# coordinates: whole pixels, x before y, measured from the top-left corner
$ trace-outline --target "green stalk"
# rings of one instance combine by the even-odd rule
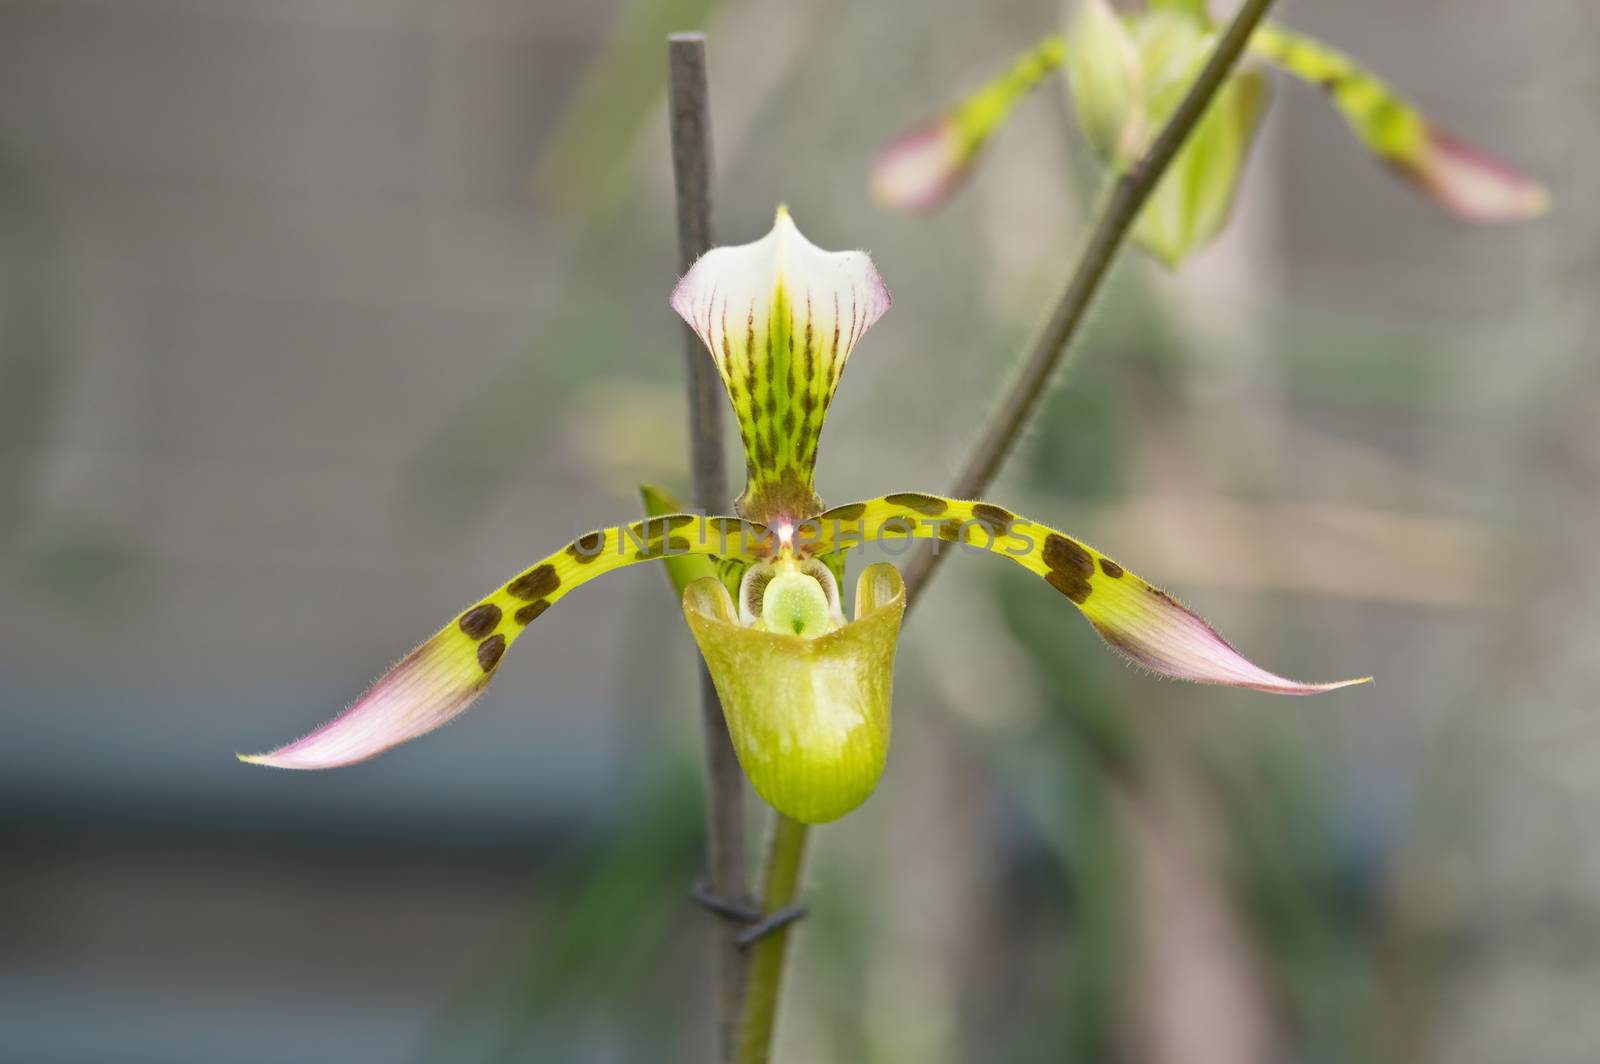
[[[737,1064],[766,1064],[770,1059],[789,939],[795,926],[789,923],[753,943],[749,960],[737,1058]],[[810,826],[777,812],[766,862],[762,896],[762,914],[769,917],[796,904]]]

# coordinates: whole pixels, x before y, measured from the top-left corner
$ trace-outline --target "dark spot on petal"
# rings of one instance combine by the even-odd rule
[[[1050,569],[1056,572],[1073,574],[1085,581],[1093,574],[1094,566],[1092,558],[1084,548],[1072,540],[1052,532],[1046,539],[1043,550],[1043,560]]]
[[[885,501],[893,505],[906,507],[926,516],[938,516],[944,513],[949,505],[942,499],[921,493],[907,492],[893,494],[885,496]]]
[[[1099,563],[1102,570],[1107,576],[1113,579],[1119,579],[1123,576],[1125,571],[1119,564],[1107,557],[1100,557]]]
[[[823,513],[819,519],[824,521],[831,520],[845,522],[859,520],[866,508],[866,503],[853,503],[836,507]]]
[[[551,605],[550,601],[539,599],[519,609],[514,616],[514,620],[520,625],[525,626],[543,614]]]
[[[675,554],[688,554],[692,548],[688,537],[673,536],[668,539],[666,549],[668,553]]]
[[[1092,588],[1087,578],[1080,573],[1067,571],[1052,571],[1044,577],[1051,585],[1075,603],[1080,605],[1092,594]]]
[[[515,597],[526,600],[541,598],[560,587],[560,579],[552,564],[545,563],[529,571],[507,585],[506,590]]]
[[[503,635],[496,634],[481,642],[477,649],[478,662],[483,671],[487,673],[493,670],[503,655],[506,648],[506,641]]]
[[[595,531],[580,537],[566,548],[566,552],[581,564],[591,563],[599,557],[603,549],[605,541],[605,534],[599,531]]]
[[[964,542],[964,523],[958,519],[950,518],[942,521],[938,524],[936,532],[938,539],[947,542]]]
[[[683,528],[697,520],[695,516],[690,514],[679,514],[670,516],[667,520],[667,528],[670,530],[675,530]]]
[[[502,617],[502,612],[499,607],[491,603],[484,603],[470,610],[459,618],[458,624],[462,632],[474,639],[480,639],[494,630],[498,625]]]
[[[973,519],[984,526],[994,538],[1007,535],[1015,517],[1011,512],[1001,507],[985,503],[976,503],[972,508]]]
[[[898,515],[884,521],[878,531],[879,538],[898,537],[910,537],[917,526],[917,519],[908,515]]]

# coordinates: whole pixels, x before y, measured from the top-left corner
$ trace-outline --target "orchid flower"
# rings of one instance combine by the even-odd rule
[[[753,244],[715,249],[702,257],[679,282],[670,303],[705,343],[726,385],[747,456],[747,486],[729,515],[666,514],[582,534],[480,598],[397,664],[341,715],[297,741],[244,761],[287,768],[326,768],[358,762],[444,725],[465,711],[492,680],[516,640],[565,596],[598,576],[642,562],[666,560],[682,590],[682,609],[715,683],[740,763],[760,796],[796,821],[821,822],[840,817],[869,797],[885,768],[889,740],[892,674],[906,590],[894,565],[874,563],[858,578],[852,619],[842,610],[840,590],[845,552],[869,541],[911,538],[1006,559],[1027,569],[1076,607],[1105,642],[1138,665],[1168,677],[1305,696],[1361,681],[1307,685],[1270,673],[1242,657],[1198,615],[1110,558],[1074,538],[994,504],[904,491],[828,509],[814,492],[813,477],[824,420],[854,346],[890,306],[889,293],[864,252],[825,252],[808,241],[781,207],[771,232]],[[661,497],[646,494],[647,509],[662,509]]]
[[[1412,103],[1348,56],[1309,37],[1269,24],[1252,35],[1248,51],[1259,63],[1234,70],[1137,220],[1136,240],[1172,267],[1214,239],[1226,224],[1250,146],[1270,99],[1270,84],[1260,64],[1268,64],[1325,91],[1363,148],[1446,210],[1473,222],[1509,221],[1537,216],[1549,207],[1543,186],[1431,123]],[[891,142],[879,155],[870,177],[874,198],[885,207],[924,212],[945,203],[968,177],[983,148],[1029,91],[1058,69],[1063,70],[1080,129],[1093,150],[1118,174],[1135,164],[1179,104],[1221,33],[1208,17],[1203,0],[1151,0],[1143,11],[1119,15],[1106,0],[1075,0],[1064,35],[1050,35],[1026,51],[1009,70],[936,119]]]

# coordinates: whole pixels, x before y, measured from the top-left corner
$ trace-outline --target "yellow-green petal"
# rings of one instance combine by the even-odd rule
[[[1436,203],[1459,216],[1477,222],[1511,221],[1536,216],[1548,210],[1549,196],[1541,184],[1429,122],[1413,104],[1349,56],[1306,35],[1271,25],[1260,28],[1250,42],[1251,51],[1299,78],[1324,90],[1366,149],[1420,189]]]
[[[928,211],[943,204],[961,187],[985,144],[1011,115],[1020,101],[1063,63],[1063,38],[1051,34],[1024,52],[1001,74],[937,118],[896,138],[879,153],[870,175],[871,195],[880,206],[907,211]]]
[[[470,606],[392,668],[344,712],[305,737],[260,755],[239,755],[243,761],[283,768],[322,769],[357,763],[441,727],[467,710],[494,677],[506,652],[528,626],[568,593],[598,576],[641,562],[683,555],[714,555],[753,558],[767,550],[766,530],[731,517],[707,518],[689,514],[674,514],[588,533],[547,557]]]
[[[913,538],[938,541],[941,550],[967,550],[1004,557],[1031,571],[1072,602],[1106,643],[1135,663],[1167,677],[1289,695],[1311,695],[1371,680],[1367,678],[1326,683],[1302,683],[1273,674],[1244,658],[1197,614],[1105,555],[1063,533],[995,505],[916,493],[900,493],[834,508],[805,523],[795,534],[797,549],[839,553],[869,540]]]
[[[694,582],[684,594],[684,613],[716,686],[739,761],[758,794],[783,814],[808,824],[835,820],[857,807],[872,793],[884,771],[890,739],[893,665],[905,600],[903,583],[895,567],[881,563],[868,568],[857,583],[855,620],[813,639],[741,626],[732,600],[721,583],[710,579]]]

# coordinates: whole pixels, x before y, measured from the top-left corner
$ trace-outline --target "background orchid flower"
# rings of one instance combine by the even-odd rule
[[[1173,111],[1219,35],[1201,0],[1152,0],[1144,10],[1121,14],[1105,0],[1078,0],[1071,7],[1064,36],[1049,35],[1029,49],[1012,69],[934,122],[895,140],[878,155],[870,182],[877,202],[896,209],[926,211],[947,201],[967,178],[987,139],[1001,127],[1023,97],[1056,67],[1063,69],[1080,129],[1091,147],[1115,173],[1135,164],[1167,116]],[[1448,211],[1473,222],[1511,221],[1536,216],[1548,209],[1548,195],[1540,184],[1431,123],[1414,105],[1350,57],[1311,38],[1277,26],[1265,25],[1250,38],[1250,55],[1325,91],[1368,152]],[[1260,66],[1236,68],[1144,209],[1135,234],[1140,243],[1171,266],[1213,240],[1226,223],[1252,139],[1269,102],[1269,84]]]
[[[286,768],[324,768],[353,763],[432,730],[464,713],[489,683],[512,644],[566,594],[597,576],[644,561],[705,558],[706,564],[676,564],[686,618],[716,684],[741,764],[759,794],[796,821],[817,822],[839,817],[870,796],[884,768],[889,741],[892,670],[905,593],[897,570],[883,563],[866,568],[857,585],[855,619],[845,618],[837,589],[846,551],[870,541],[913,537],[1010,559],[1065,596],[1109,645],[1137,664],[1165,676],[1285,694],[1312,695],[1362,680],[1307,685],[1270,673],[1241,656],[1195,613],[1105,555],[1066,535],[993,504],[903,491],[827,509],[813,490],[814,470],[825,416],[853,348],[890,305],[889,293],[864,252],[825,252],[808,241],[781,207],[772,230],[756,243],[711,250],[687,272],[672,295],[672,305],[704,341],[726,385],[746,451],[748,482],[731,515],[668,514],[588,533],[542,559],[473,604],[400,662],[340,716],[298,741],[243,760]],[[658,509],[662,497],[646,491],[646,506]]]

